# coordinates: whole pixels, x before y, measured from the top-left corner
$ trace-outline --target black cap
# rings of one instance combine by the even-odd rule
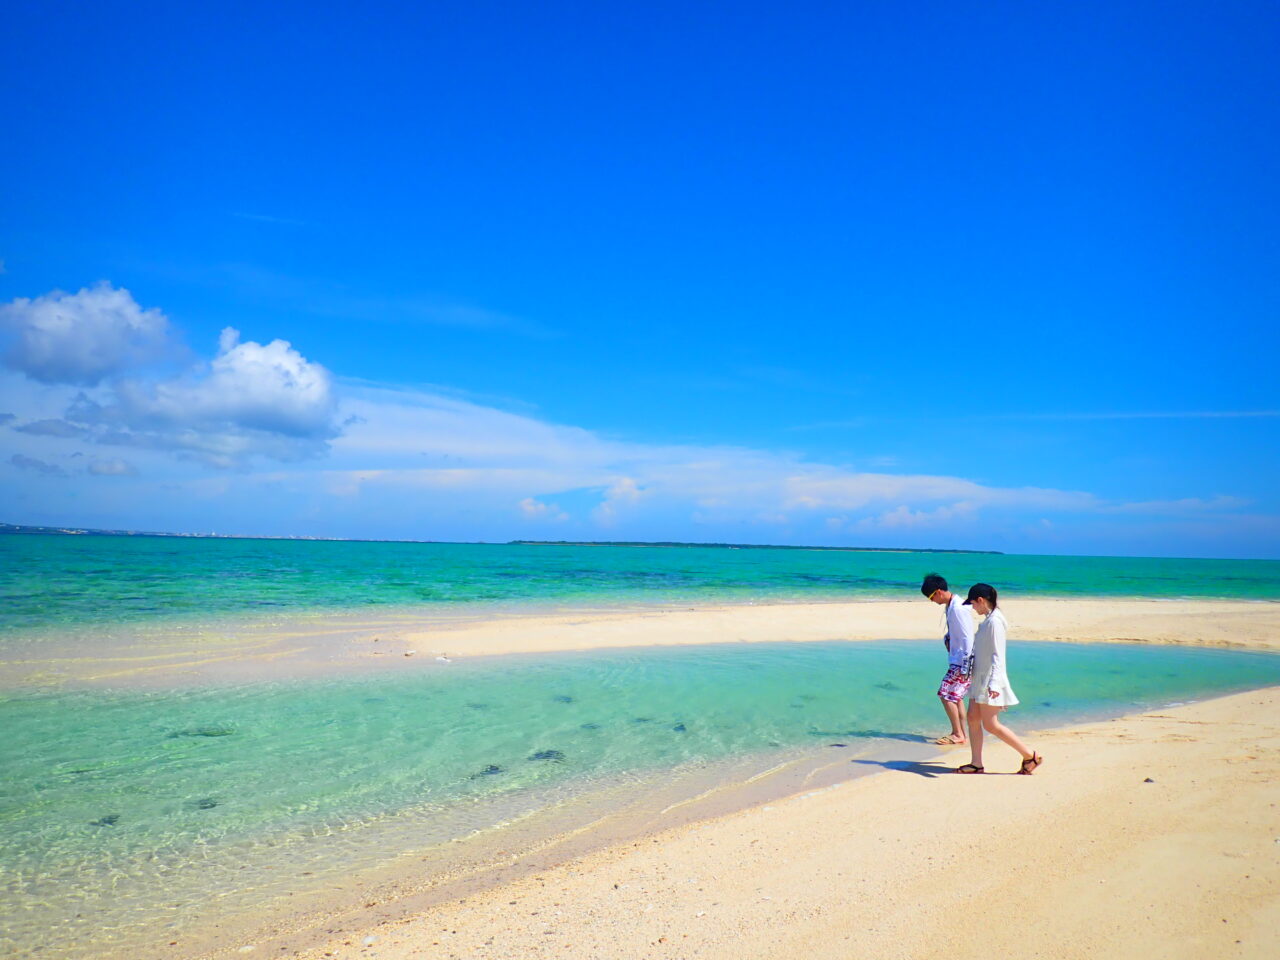
[[[967,598],[964,602],[965,605],[970,605],[975,599],[980,598],[986,599],[992,607],[995,607],[997,602],[997,592],[995,588],[988,584],[984,583],[976,583],[969,588]]]

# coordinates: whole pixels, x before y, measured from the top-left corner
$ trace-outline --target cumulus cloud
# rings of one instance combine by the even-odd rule
[[[81,393],[68,409],[65,420],[88,431],[95,442],[171,451],[221,467],[240,466],[256,456],[292,462],[325,453],[328,441],[339,434],[331,375],[322,365],[307,360],[285,340],[275,340],[267,344],[240,341],[238,331],[226,327],[220,337],[218,354],[208,366],[177,378],[155,382],[127,379],[114,384],[104,401]]]
[[[2,359],[5,365],[43,383],[92,386],[113,375],[160,358],[173,351],[168,320],[158,309],[142,309],[127,290],[102,283],[74,294],[57,291],[35,298],[18,298],[0,307],[0,333],[8,343]]]
[[[67,476],[67,472],[61,467],[36,458],[30,457],[23,454],[13,454],[8,463],[21,470],[29,471],[51,476]]]
[[[629,476],[622,476],[613,481],[605,491],[603,499],[593,512],[594,518],[604,526],[612,525],[618,518],[621,511],[640,502],[645,494],[635,479]]]

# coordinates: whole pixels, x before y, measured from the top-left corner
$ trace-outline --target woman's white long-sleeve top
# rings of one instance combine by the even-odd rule
[[[974,667],[970,690],[971,699],[978,703],[996,706],[1012,706],[1019,702],[1009,682],[1006,666],[1006,645],[1008,625],[1002,612],[997,608],[983,620],[976,632],[973,649]]]

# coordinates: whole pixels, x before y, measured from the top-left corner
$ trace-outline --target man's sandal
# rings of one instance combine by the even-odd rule
[[[1022,761],[1020,769],[1018,773],[1024,775],[1032,775],[1038,766],[1043,763],[1043,757],[1038,754],[1033,752],[1033,756]]]
[[[979,774],[984,773],[985,768],[981,766],[977,766],[971,763],[968,763],[956,768],[956,772],[962,774]]]
[[[957,739],[952,735],[945,735],[934,740],[934,743],[940,745],[963,745],[968,741]]]

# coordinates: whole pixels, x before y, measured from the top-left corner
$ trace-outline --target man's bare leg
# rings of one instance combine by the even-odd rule
[[[951,701],[940,698],[945,712],[951,725],[951,731],[949,735],[953,743],[965,743],[967,738],[965,731],[966,713],[964,703]]]

